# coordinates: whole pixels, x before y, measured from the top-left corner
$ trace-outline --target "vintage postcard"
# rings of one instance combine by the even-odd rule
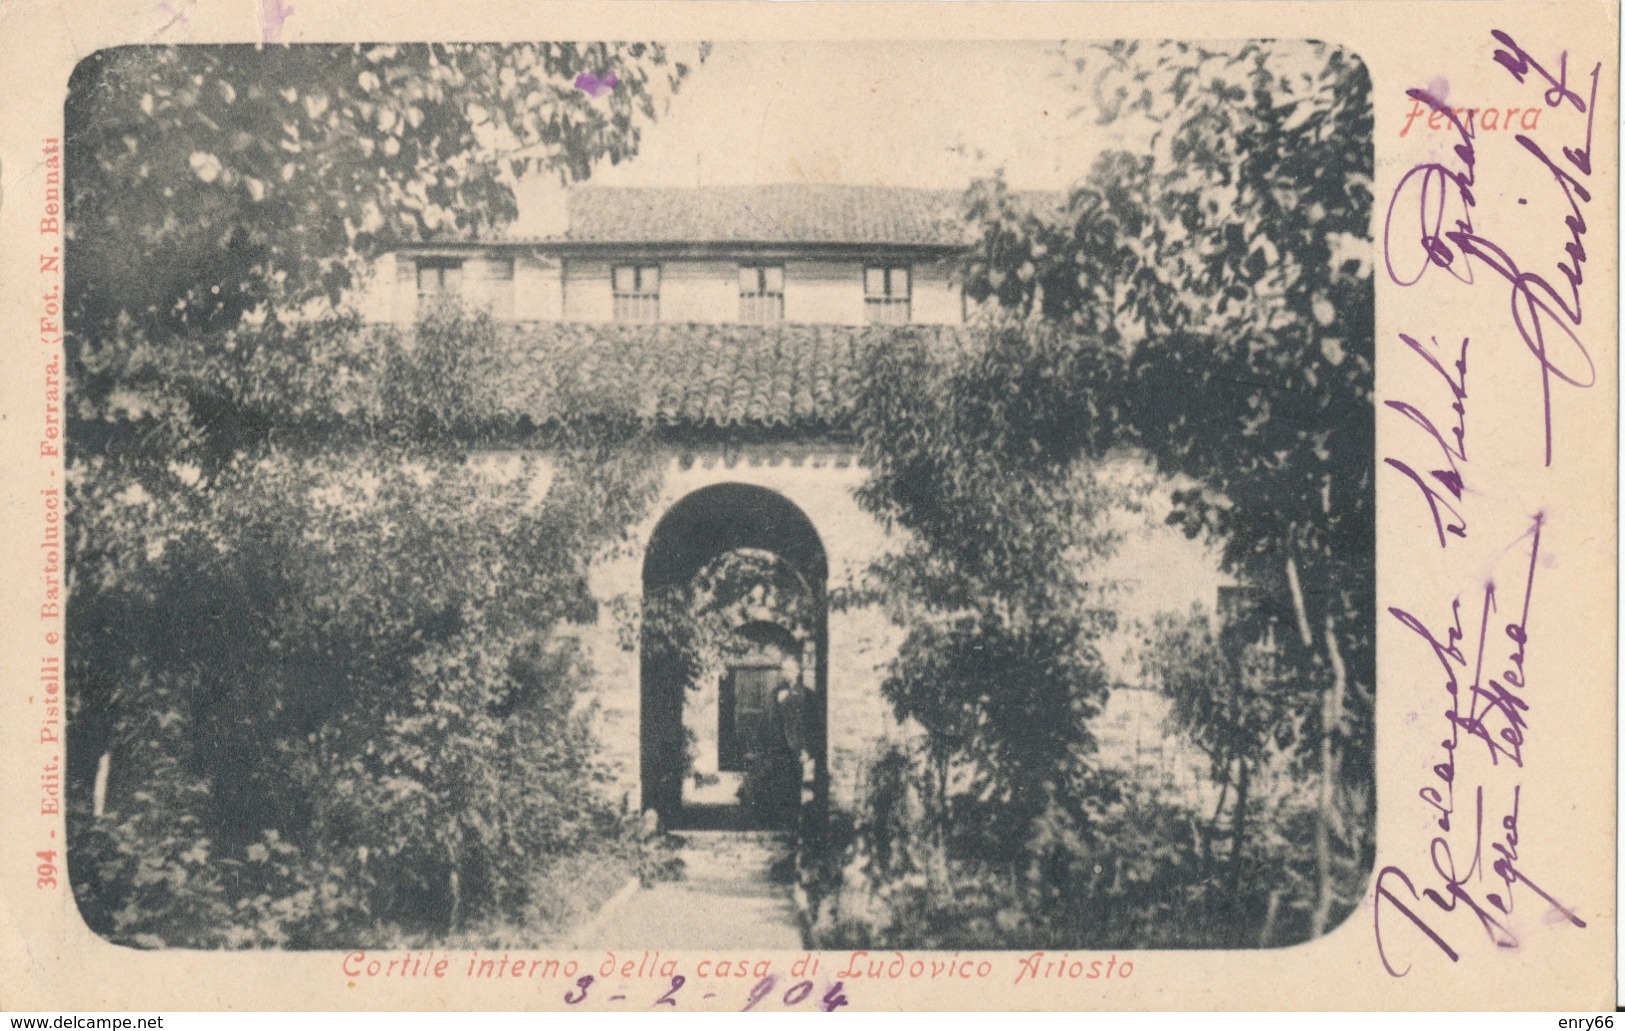
[[[1615,1004],[1615,869],[1619,8],[1608,3],[546,3],[421,1],[347,9],[286,0],[44,1],[0,9],[11,90],[0,106],[5,562],[0,768],[0,1006],[10,1011],[273,1010],[1517,1009],[1601,1013]]]

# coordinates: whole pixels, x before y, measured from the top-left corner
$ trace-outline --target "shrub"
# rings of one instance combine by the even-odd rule
[[[590,673],[561,624],[595,615],[585,582],[588,561],[635,519],[652,490],[651,469],[627,422],[558,431],[563,441],[549,463],[473,461],[455,445],[460,422],[424,427],[417,433],[340,436],[321,449],[278,446],[274,425],[254,446],[192,464],[129,452],[75,458],[68,473],[70,600],[68,608],[70,864],[81,912],[95,930],[131,944],[332,946],[389,943],[403,934],[439,932],[527,904],[542,883],[531,874],[550,857],[622,838],[626,829],[600,787],[585,695]],[[479,375],[477,363],[446,366],[447,339],[482,329],[442,314],[438,339],[407,356],[445,392]],[[108,763],[105,810],[97,816],[91,801],[98,762]],[[400,410],[383,424],[410,428],[412,412]]]

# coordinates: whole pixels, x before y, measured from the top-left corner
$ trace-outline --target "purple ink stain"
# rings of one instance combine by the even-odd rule
[[[1431,80],[1427,87],[1427,92],[1441,105],[1447,100],[1450,87],[1448,79],[1442,75]]]
[[[284,6],[283,0],[261,0],[261,14],[262,38],[265,43],[280,43],[284,23],[294,12],[293,6]]]
[[[174,6],[167,2],[161,2],[157,4],[155,9],[163,15],[167,20],[162,28],[166,29],[177,24],[184,25],[189,25],[189,20],[184,12],[195,4],[195,0],[189,3],[184,3]]]
[[[596,99],[606,94],[618,84],[618,78],[614,72],[607,73],[602,76],[592,73],[584,72],[577,76],[574,82],[575,87],[583,91],[591,98]]]

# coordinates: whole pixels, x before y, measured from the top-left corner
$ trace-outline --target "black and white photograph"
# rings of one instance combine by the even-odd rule
[[[1309,39],[1088,41],[140,44],[96,51],[68,82],[63,150],[64,873],[82,921],[110,943],[149,950],[472,950],[473,962],[527,949],[705,951],[732,957],[827,951],[876,978],[901,950],[1046,952],[1090,951],[1095,978],[1128,978],[1143,950],[1261,950],[1307,943],[1343,925],[1369,892],[1376,856],[1376,518],[1373,101],[1366,63],[1351,48]]]

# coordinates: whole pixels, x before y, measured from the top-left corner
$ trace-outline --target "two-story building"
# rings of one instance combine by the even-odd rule
[[[501,327],[500,407],[517,423],[544,426],[568,403],[559,384],[584,377],[613,392],[654,429],[665,450],[660,495],[628,548],[598,557],[591,574],[598,622],[576,630],[598,680],[599,734],[627,806],[658,812],[667,826],[783,827],[795,817],[816,827],[829,806],[851,809],[861,802],[871,761],[903,734],[879,688],[902,635],[874,603],[829,604],[832,592],[861,584],[871,564],[897,543],[855,499],[865,478],[849,426],[866,348],[908,337],[941,347],[960,346],[967,307],[953,268],[969,243],[958,192],[820,184],[682,189],[579,188],[569,195],[567,229],[547,237],[421,243],[390,256],[361,307],[374,320],[406,325],[446,294],[488,309]],[[759,589],[727,611],[738,646],[694,685],[651,660],[640,622],[653,597],[721,571],[759,578]],[[764,756],[800,760],[762,777]],[[1116,737],[1140,734],[1137,716]]]
[[[889,545],[887,535],[854,499],[864,477],[848,427],[864,348],[901,334],[951,344],[966,316],[953,265],[968,243],[957,192],[821,184],[682,189],[579,188],[569,193],[567,228],[550,236],[423,243],[390,255],[360,306],[373,320],[406,325],[447,294],[489,310],[503,333],[502,404],[510,416],[540,426],[556,415],[560,379],[586,375],[620,393],[658,432],[667,450],[661,493],[631,551],[602,555],[593,567],[599,623],[577,629],[599,681],[600,735],[628,805],[658,812],[668,826],[784,826],[858,801],[870,760],[899,729],[879,689],[885,663],[895,654],[900,634],[875,606],[829,607],[831,589],[856,583]],[[634,623],[656,595],[719,570],[761,578],[760,589],[728,611],[739,645],[698,684],[682,683],[652,660]],[[770,757],[779,758],[779,773],[762,772]]]
[[[967,245],[958,192],[903,188],[824,185],[690,188],[577,188],[568,195],[568,229],[552,236],[422,244],[394,254],[368,304],[374,315],[409,323],[423,301],[450,292],[488,307],[497,319],[519,322],[801,325],[961,325],[965,315],[963,295],[951,274],[952,261]]]

